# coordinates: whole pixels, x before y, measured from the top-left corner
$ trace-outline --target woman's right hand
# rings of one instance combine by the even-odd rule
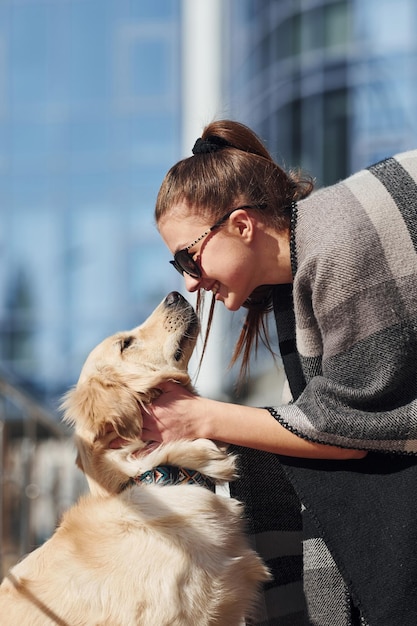
[[[208,436],[205,426],[205,419],[206,411],[204,407],[205,399],[188,390],[178,383],[168,382],[161,385],[162,394],[150,404],[143,413],[143,427],[142,438],[147,441],[166,442],[181,439],[194,439]]]

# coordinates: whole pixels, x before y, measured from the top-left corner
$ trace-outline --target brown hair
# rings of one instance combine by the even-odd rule
[[[264,223],[280,231],[289,229],[292,203],[309,195],[314,187],[311,177],[303,177],[299,171],[285,172],[274,160],[258,136],[246,126],[233,120],[212,121],[204,130],[201,139],[207,143],[214,142],[213,151],[199,153],[180,161],[169,170],[163,181],[157,197],[155,212],[156,223],[177,204],[185,202],[195,215],[215,224],[237,201],[260,206],[257,213]],[[248,374],[250,353],[253,346],[257,349],[259,337],[270,348],[265,320],[265,316],[271,308],[271,286],[266,285],[255,290],[243,305],[248,309],[245,322],[238,340],[231,360],[233,365],[242,354],[241,380]],[[207,341],[213,309],[212,303],[204,346]],[[203,293],[200,289],[198,296],[198,309],[201,310]]]

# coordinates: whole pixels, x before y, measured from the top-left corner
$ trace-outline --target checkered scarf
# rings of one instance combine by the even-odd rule
[[[293,233],[294,284],[274,287],[274,309],[282,357],[294,402],[271,411],[286,428],[309,440],[371,451],[362,461],[308,461],[239,448],[242,478],[232,486],[232,494],[246,502],[253,542],[274,572],[275,580],[266,587],[257,625],[296,626],[303,624],[318,626],[415,626],[417,618],[417,369],[417,150],[385,160],[333,186],[320,190],[300,203]]]

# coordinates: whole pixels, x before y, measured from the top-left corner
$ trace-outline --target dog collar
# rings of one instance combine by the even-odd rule
[[[205,487],[214,492],[215,490],[215,483],[208,477],[200,473],[199,471],[187,468],[168,465],[162,465],[147,471],[142,474],[132,478],[130,484],[151,484],[168,485],[191,484],[196,484]]]

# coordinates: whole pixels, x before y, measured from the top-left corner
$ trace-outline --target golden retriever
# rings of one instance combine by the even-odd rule
[[[80,466],[86,474],[91,492],[66,512],[54,535],[43,545],[32,552],[6,575],[0,587],[0,617],[2,626],[213,626],[237,626],[253,612],[261,583],[269,578],[268,571],[245,537],[241,503],[214,492],[210,486],[235,478],[235,458],[213,442],[207,440],[181,441],[158,445],[141,441],[141,407],[158,394],[158,385],[169,379],[190,387],[187,367],[198,333],[198,322],[193,308],[178,292],[171,292],[142,325],[129,332],[123,332],[106,339],[88,355],[76,387],[64,398],[65,419],[74,425]],[[109,449],[109,441],[116,435],[132,442],[119,449]],[[159,484],[161,477],[174,484]]]

